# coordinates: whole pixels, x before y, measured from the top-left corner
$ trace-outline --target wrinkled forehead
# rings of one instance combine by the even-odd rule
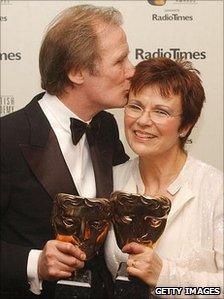
[[[98,47],[101,60],[106,61],[113,61],[119,58],[126,57],[129,53],[129,48],[125,32],[124,31],[121,26],[115,25],[102,24],[97,30],[98,46]]]

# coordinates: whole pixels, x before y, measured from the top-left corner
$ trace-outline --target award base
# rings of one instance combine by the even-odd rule
[[[128,299],[132,298],[145,299],[153,298],[153,297],[150,293],[150,289],[148,285],[140,281],[139,279],[130,277],[127,273],[126,270],[126,263],[121,263],[119,268],[115,282],[114,294],[114,298],[117,299]]]
[[[56,290],[56,294],[55,299],[90,299],[91,293],[91,274],[90,270],[86,270],[80,269],[79,270],[75,272],[72,278],[67,280],[59,280],[57,284]]]

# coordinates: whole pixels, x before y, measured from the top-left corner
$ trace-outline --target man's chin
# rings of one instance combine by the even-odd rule
[[[123,106],[127,105],[128,101],[128,96],[129,95],[125,96],[124,101],[124,105],[121,107],[125,107]]]
[[[118,100],[111,101],[111,105],[105,108],[106,109],[111,109],[122,108],[127,104],[128,100],[128,98],[127,97],[123,97],[121,101],[121,98],[117,99]]]

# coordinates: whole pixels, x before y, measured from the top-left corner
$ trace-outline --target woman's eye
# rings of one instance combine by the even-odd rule
[[[141,111],[142,110],[139,106],[133,105],[128,106],[133,110],[137,111]]]
[[[156,115],[168,117],[171,115],[166,111],[162,110],[154,110],[154,112]]]

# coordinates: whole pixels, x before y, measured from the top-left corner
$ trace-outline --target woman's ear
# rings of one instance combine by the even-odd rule
[[[181,129],[180,128],[179,136],[180,138],[184,138],[186,136],[193,126],[194,125],[190,124],[185,127]]]

